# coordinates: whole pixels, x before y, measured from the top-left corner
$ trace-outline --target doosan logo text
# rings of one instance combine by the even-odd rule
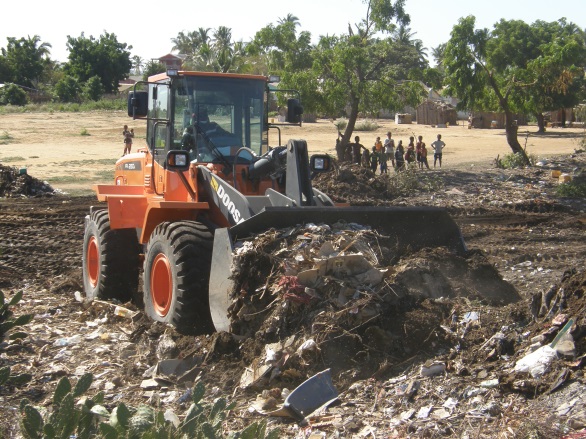
[[[236,207],[234,203],[230,198],[229,194],[225,190],[223,186],[221,185],[212,177],[211,184],[216,191],[221,202],[226,208],[232,217],[236,224],[238,224],[244,221],[240,212]]]

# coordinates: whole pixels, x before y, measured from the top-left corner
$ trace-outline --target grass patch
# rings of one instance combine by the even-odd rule
[[[109,165],[114,166],[116,162],[117,159],[90,159],[86,160],[77,160],[68,162],[69,165],[74,166],[100,165]]]
[[[89,136],[91,135],[87,130],[86,128],[83,128],[80,133],[81,136]]]
[[[24,161],[25,159],[24,157],[18,156],[11,156],[9,157],[5,157],[0,159],[0,161],[8,163],[9,162],[15,162]]]
[[[0,144],[3,145],[7,144],[12,143],[14,139],[13,138],[7,131],[2,131],[4,132],[0,133]]]
[[[97,179],[103,180],[112,179],[114,178],[114,170],[101,170],[103,171],[98,171],[94,173]]]
[[[49,113],[60,112],[64,113],[93,111],[104,110],[115,111],[127,109],[126,95],[117,95],[112,97],[108,96],[98,101],[91,101],[80,103],[64,103],[54,102],[39,104],[30,103],[23,106],[16,106],[12,105],[0,106],[0,114],[21,113]]]
[[[556,190],[556,194],[560,197],[575,198],[586,198],[586,182],[582,181],[579,182],[573,181],[567,183],[563,183],[557,186]]]
[[[68,176],[56,176],[47,178],[47,181],[52,185],[64,184],[77,183],[92,183],[95,179],[91,177],[85,177],[66,175]]]

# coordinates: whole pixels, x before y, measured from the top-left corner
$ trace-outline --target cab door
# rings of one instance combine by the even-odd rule
[[[156,193],[163,195],[165,188],[164,164],[168,147],[171,143],[170,134],[170,113],[169,109],[170,101],[169,84],[165,83],[158,84],[149,84],[149,95],[153,98],[149,100],[149,120],[147,128],[147,137],[150,150],[154,158],[153,175],[153,185]]]

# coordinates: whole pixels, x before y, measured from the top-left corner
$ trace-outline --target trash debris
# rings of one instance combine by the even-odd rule
[[[429,377],[443,374],[446,370],[446,364],[437,362],[435,363],[431,363],[422,365],[420,371],[420,376],[425,377]]]
[[[330,369],[326,369],[305,381],[291,392],[287,397],[283,405],[280,409],[267,413],[269,416],[285,416],[293,418],[302,425],[305,423],[305,418],[316,410],[321,407],[326,407],[338,399],[338,393],[333,384]]]
[[[523,357],[515,363],[514,372],[521,372],[530,373],[532,377],[537,378],[541,377],[548,369],[550,365],[557,357],[557,352],[548,345],[545,345]]]

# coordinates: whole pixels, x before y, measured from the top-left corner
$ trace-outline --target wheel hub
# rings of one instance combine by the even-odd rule
[[[99,253],[98,248],[99,248],[97,240],[95,236],[92,236],[88,243],[86,255],[86,267],[88,279],[92,288],[96,287],[98,283],[99,273]]]
[[[162,317],[166,316],[170,309],[172,300],[173,288],[173,283],[171,267],[168,258],[163,254],[161,253],[156,256],[152,266],[150,284],[151,282],[151,294],[153,307],[156,313]]]

